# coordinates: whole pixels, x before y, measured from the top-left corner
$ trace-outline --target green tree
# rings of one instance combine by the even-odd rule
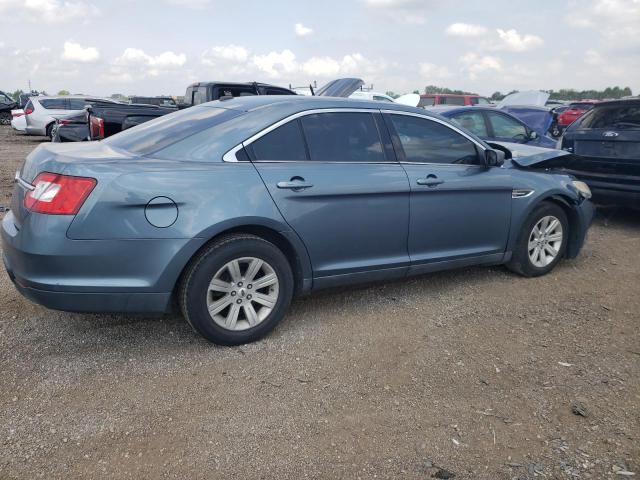
[[[394,93],[396,92],[391,91],[387,91],[386,94],[387,95],[392,98],[397,98],[401,95]]]
[[[12,93],[11,95],[16,101],[20,98],[18,97],[24,93],[21,89],[20,89],[18,89]]]
[[[70,95],[70,92],[67,90],[61,90],[56,94],[59,95],[63,96]]]

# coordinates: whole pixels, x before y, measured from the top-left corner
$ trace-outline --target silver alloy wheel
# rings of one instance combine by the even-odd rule
[[[563,238],[563,229],[560,220],[554,216],[545,216],[536,223],[530,234],[528,242],[528,252],[529,258],[533,265],[540,268],[545,267],[552,263],[559,254]]]
[[[273,267],[263,260],[253,257],[242,257],[229,262],[217,271],[210,283],[207,292],[207,305],[210,316],[220,326],[228,330],[239,331],[254,327],[263,321],[271,312],[277,303],[279,290],[279,283],[277,275]]]

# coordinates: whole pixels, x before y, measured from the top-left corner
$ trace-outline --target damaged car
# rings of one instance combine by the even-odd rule
[[[571,176],[535,166],[567,152],[510,144],[490,145],[454,123],[421,109],[397,104],[329,97],[277,96],[249,96],[211,102],[160,117],[99,142],[41,145],[31,153],[17,173],[11,209],[2,220],[3,260],[10,277],[23,296],[52,309],[86,312],[167,312],[175,303],[194,330],[216,344],[235,345],[257,340],[273,330],[286,314],[292,297],[330,287],[401,278],[447,269],[481,265],[503,265],[526,277],[545,275],[564,258],[574,258],[581,251],[593,213],[589,188]],[[519,149],[529,149],[527,155],[519,155]]]

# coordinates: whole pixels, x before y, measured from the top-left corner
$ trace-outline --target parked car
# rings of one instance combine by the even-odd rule
[[[91,102],[87,108],[88,115],[86,117],[89,136],[89,140],[99,140],[110,136],[132,127],[156,118],[176,111],[176,107],[165,107],[153,105],[113,103],[105,102]]]
[[[84,109],[88,100],[93,100],[93,97],[77,96],[35,96],[30,98],[25,107],[24,111],[26,119],[26,127],[25,131],[29,135],[52,136],[52,129],[56,118],[67,115],[71,113],[81,113]],[[111,101],[105,99],[102,101]]]
[[[371,91],[366,91],[358,90],[352,94],[351,94],[349,98],[352,98],[366,100],[386,102],[394,102],[393,98],[383,93]]]
[[[25,132],[26,128],[26,120],[25,115],[23,109],[15,109],[10,111],[12,116],[11,125],[14,130],[21,132]]]
[[[503,141],[529,144],[547,148],[556,148],[556,141],[545,135],[545,125],[528,125],[514,116],[504,111],[495,108],[475,107],[434,107],[427,110],[440,114],[486,141]]]
[[[208,340],[228,346],[253,341],[269,333],[285,314],[293,295],[329,287],[394,278],[471,265],[503,264],[525,276],[541,276],[554,268],[563,257],[574,258],[581,249],[593,213],[588,187],[565,174],[554,174],[537,166],[569,152],[522,146],[535,154],[503,162],[509,143],[499,151],[445,119],[420,109],[396,104],[316,97],[252,96],[208,103],[161,117],[98,142],[71,145],[43,144],[30,154],[17,174],[11,210],[3,219],[1,232],[5,265],[18,290],[27,297],[50,308],[75,311],[165,312],[176,298],[187,321]]]
[[[561,149],[580,155],[564,165],[565,170],[590,185],[597,203],[620,205],[640,208],[640,98],[598,103],[566,129],[559,143]]]
[[[88,116],[89,114],[85,107],[85,110],[78,112],[73,112],[69,114],[61,116],[56,119],[51,132],[51,142],[74,142],[91,140],[89,129]]]
[[[420,102],[418,106],[422,107],[426,107],[442,105],[464,106],[479,105],[491,105],[491,102],[485,97],[477,95],[438,94],[422,94]]]
[[[0,125],[10,125],[12,120],[11,110],[16,109],[17,105],[16,101],[11,97],[4,92],[0,91]]]
[[[132,96],[129,103],[136,104],[144,104],[161,106],[166,107],[173,107],[177,108],[177,104],[175,100],[171,97],[164,96],[152,97]]]
[[[560,131],[560,134],[571,124],[577,119],[592,108],[599,102],[596,101],[584,101],[580,102],[576,102],[569,104],[569,108],[559,113],[557,121],[558,130]]]

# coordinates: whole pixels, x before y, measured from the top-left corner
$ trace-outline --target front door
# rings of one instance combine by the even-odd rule
[[[385,128],[378,113],[378,121],[372,111],[351,111],[343,110],[311,113],[288,121],[245,146],[247,151],[284,218],[306,245],[314,271],[314,286],[328,286],[333,281],[348,282],[350,276],[356,281],[376,278],[376,272],[384,277],[405,275],[409,264],[407,249],[409,206],[409,186],[406,174],[400,164],[388,156],[379,133],[379,127]]]
[[[463,261],[470,263],[500,260],[505,251],[510,227],[512,186],[510,177],[504,168],[486,168],[481,160],[481,147],[465,135],[440,121],[417,115],[397,113],[387,113],[386,118],[394,139],[394,147],[408,175],[411,190],[408,250],[413,267],[429,269],[429,265],[438,262],[450,262]]]

